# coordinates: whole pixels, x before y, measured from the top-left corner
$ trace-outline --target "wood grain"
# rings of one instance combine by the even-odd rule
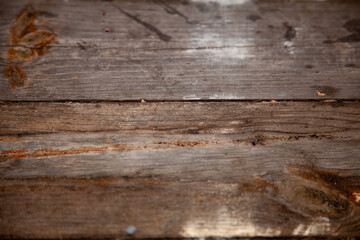
[[[178,0],[92,1],[20,0],[15,1],[0,1],[0,141],[0,238],[59,239],[67,238],[96,239],[240,237],[360,237],[360,1],[324,1]],[[136,226],[135,234],[126,233],[128,226]]]
[[[161,132],[185,134],[239,134],[263,132],[290,134],[330,134],[355,131],[359,130],[359,103],[347,101],[315,102],[287,102],[156,102],[134,103],[129,102],[117,103],[80,103],[76,102],[58,103],[6,103],[0,104],[0,135],[6,135],[69,132],[99,132],[104,131],[108,132],[130,130],[157,131]]]
[[[359,102],[181,102],[161,103],[2,103],[0,110],[0,160],[0,213],[0,234],[4,237],[35,238],[92,238],[163,237],[304,236],[336,236],[347,237],[360,235],[360,147],[360,106]],[[126,235],[127,226],[136,226],[137,230],[133,236]]]
[[[8,49],[12,47],[10,30],[18,13],[29,1],[1,1],[0,28],[0,50],[2,54],[2,71],[10,65],[18,64],[26,74],[26,79],[11,79],[10,84],[19,83],[19,87],[12,89],[5,75],[0,75],[0,100],[165,100],[248,99],[359,99],[360,87],[360,36],[354,23],[359,19],[360,5],[358,1],[239,1],[237,5],[227,1],[208,2],[199,0],[189,1],[85,1],[73,0],[64,2],[51,0],[31,1],[34,9],[44,12],[36,19],[43,21],[49,34],[56,34],[56,41],[49,46],[42,46],[48,53],[28,61],[8,61]]]

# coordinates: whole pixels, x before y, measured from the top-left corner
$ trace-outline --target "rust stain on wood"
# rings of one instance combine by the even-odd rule
[[[84,147],[65,149],[57,149],[53,148],[29,150],[25,149],[5,150],[0,151],[1,159],[20,159],[32,157],[33,158],[56,157],[61,156],[76,155],[92,153],[118,152],[127,151],[151,150],[174,149],[180,147],[202,147],[220,145],[229,144],[233,144],[232,141],[226,142],[222,142],[214,140],[204,141],[186,141],[164,142],[159,142],[151,144],[144,145],[126,144],[107,144],[107,146],[101,147]]]
[[[8,48],[7,52],[9,61],[17,61],[19,64],[23,62],[31,60],[43,55],[49,51],[49,47],[55,40],[56,34],[50,30],[51,28],[43,25],[44,21],[40,21],[36,19],[39,15],[49,16],[50,13],[42,11],[36,10],[30,5],[28,5],[19,12],[11,29],[11,41],[12,47]],[[18,65],[11,65],[5,70],[4,74],[13,88],[19,87],[23,87],[26,74],[22,71]]]
[[[339,137],[331,135],[321,134],[293,134],[289,136],[273,136],[257,134],[255,136],[243,139],[236,140],[233,142],[243,142],[247,144],[251,144],[252,146],[267,145],[281,141],[285,141],[290,142],[302,140],[312,140],[331,139],[329,140],[337,139],[341,139],[352,138],[350,137]]]
[[[23,150],[19,149],[17,150],[4,150],[0,151],[0,159],[21,159],[29,157],[30,153],[30,150]]]
[[[98,179],[75,179],[71,180],[71,183],[76,183],[85,184],[94,183],[102,185],[111,183],[112,182],[116,181],[116,179],[115,178],[107,177],[102,177]]]
[[[174,142],[159,142],[156,144],[167,145],[172,145],[181,147],[185,147],[190,146],[190,147],[199,146],[205,146],[211,144],[219,145],[221,143],[218,141],[176,141]]]
[[[104,152],[108,150],[106,147],[81,147],[79,148],[74,148],[62,150],[58,149],[37,149],[32,152],[31,157],[37,158],[48,157],[58,156],[71,155],[83,154],[87,153],[91,153]]]
[[[4,138],[0,138],[0,142],[20,142],[18,139]]]
[[[300,181],[290,178],[285,181],[276,181],[259,176],[248,179],[243,179],[239,184],[239,193],[263,194],[275,198],[280,197],[292,203],[295,208],[305,212],[311,216],[322,216],[331,219],[340,219],[348,215],[353,210],[360,211],[360,176],[356,175],[346,176],[342,176],[341,173],[323,170],[319,170],[314,167],[310,168],[301,166],[298,168],[286,168],[294,176],[299,177],[304,180]]]
[[[278,188],[271,182],[259,176],[251,178],[251,181],[247,181],[244,183],[240,185],[239,190],[251,193],[266,193],[270,191],[274,192],[278,192]]]
[[[75,179],[70,181],[73,183],[79,183],[86,184],[90,182],[90,180],[86,179]]]
[[[5,69],[4,74],[7,79],[8,79],[9,83],[12,88],[23,87],[24,87],[24,81],[26,77],[26,75],[24,71],[20,69],[21,68],[17,65],[13,65],[15,66],[9,66]]]
[[[319,170],[311,168],[298,169],[288,168],[289,171],[295,175],[314,182],[317,182],[331,189],[335,190],[339,193],[344,196],[350,201],[354,203],[355,205],[360,206],[360,176],[341,176],[341,173],[331,172],[332,171]]]

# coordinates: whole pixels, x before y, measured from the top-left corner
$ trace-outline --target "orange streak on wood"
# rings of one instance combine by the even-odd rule
[[[360,206],[359,198],[360,194],[360,176],[341,176],[339,172],[335,173],[330,171],[320,170],[308,168],[304,168],[303,170],[298,169],[288,168],[288,171],[292,173],[297,176],[301,177],[307,180],[317,182],[323,185],[334,189],[354,203],[358,206]]]
[[[111,182],[116,180],[112,178],[101,178],[97,180],[89,179],[75,179],[71,180],[71,183],[76,183],[87,184],[93,182],[97,183],[98,184],[109,184]]]
[[[0,151],[0,160],[3,156],[3,158],[14,159],[21,159],[26,158],[30,156],[30,151],[28,150],[2,150],[4,151]]]
[[[247,192],[254,193],[265,193],[269,190],[267,189],[271,189],[276,192],[278,191],[278,188],[272,183],[266,180],[259,176],[252,178],[252,181],[246,182],[240,186],[240,190],[241,189]]]
[[[83,184],[89,183],[89,180],[85,179],[75,179],[70,181],[73,183],[85,183]]]
[[[28,153],[31,151],[27,150],[2,150],[4,151],[0,151],[1,154],[19,154]]]
[[[0,138],[0,142],[20,142],[20,141],[16,139],[4,138]]]
[[[96,181],[96,183],[101,184],[107,184],[111,182],[113,180],[110,178],[101,178],[101,179]]]
[[[108,148],[106,147],[83,147],[79,148],[74,148],[62,150],[58,149],[37,149],[30,155],[35,158],[48,157],[56,156],[71,155],[83,154],[85,153],[104,152],[108,150]]]
[[[218,141],[176,141],[174,142],[160,142],[152,144],[146,145],[124,144],[114,144],[109,146],[103,147],[84,147],[65,149],[56,149],[52,148],[44,149],[36,149],[32,151],[19,149],[17,150],[8,150],[0,151],[0,154],[10,158],[18,159],[30,157],[36,158],[51,157],[63,156],[72,155],[77,155],[91,153],[115,152],[128,151],[149,150],[174,149],[178,147],[201,147],[218,145],[222,144],[226,144],[228,142],[221,143]]]

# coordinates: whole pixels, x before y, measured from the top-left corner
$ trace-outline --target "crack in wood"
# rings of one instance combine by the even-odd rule
[[[198,22],[194,20],[192,20],[188,17],[164,1],[162,0],[155,0],[156,3],[165,7],[165,11],[170,14],[175,14],[179,16],[185,20],[187,24],[197,24]]]
[[[118,10],[126,16],[133,20],[144,27],[157,35],[159,39],[165,42],[169,42],[170,41],[172,37],[162,32],[157,28],[149,23],[142,20],[136,16],[129,13],[124,10],[115,4],[113,4]]]

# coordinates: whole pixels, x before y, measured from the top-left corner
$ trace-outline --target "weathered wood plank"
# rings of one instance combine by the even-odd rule
[[[136,130],[148,131],[153,130],[170,133],[201,134],[238,134],[264,132],[290,134],[332,134],[345,132],[349,134],[360,129],[359,122],[360,102],[340,101],[332,101],[330,102],[192,102],[158,102],[132,103],[128,102],[120,103],[79,103],[75,102],[59,103],[6,103],[0,104],[0,135],[6,135],[65,132],[88,132]]]
[[[80,237],[126,237],[125,229],[132,224],[137,227],[134,237],[153,237],[260,236],[356,236],[360,234],[360,104],[356,102],[261,102],[257,103],[237,102],[226,102],[184,103],[165,103],[3,103],[0,109],[1,156],[0,175],[0,232],[1,236],[43,238]]]
[[[360,5],[358,1],[223,1],[208,2],[198,0],[190,1],[80,1],[74,0],[65,2],[40,0],[33,2],[33,13],[39,15],[35,18],[46,23],[33,22],[32,28],[44,26],[46,34],[37,36],[31,42],[12,38],[9,30],[14,26],[15,16],[29,1],[2,1],[0,20],[0,50],[2,54],[2,71],[10,65],[19,65],[26,75],[24,81],[21,72],[13,67],[0,76],[0,100],[141,100],[226,99],[302,99],[343,98],[360,99],[360,46],[359,19]],[[23,49],[22,55],[31,54],[28,62],[15,58],[11,64],[7,59],[19,53]],[[11,46],[8,41],[26,46],[9,56],[7,52]],[[12,90],[9,80],[11,84],[18,87]],[[55,35],[56,41],[49,39]],[[45,54],[44,49],[50,50]]]
[[[172,146],[182,142],[179,136],[142,137],[137,141],[129,138],[130,143],[125,145],[121,141],[134,134],[110,135],[120,149],[105,153],[96,151],[59,156],[54,149],[48,156],[46,151],[31,149],[39,154],[23,159],[19,156],[3,161],[0,204],[2,208],[1,233],[8,236],[56,238],[66,236],[96,237],[123,236],[127,226],[134,225],[138,228],[137,237],[213,236],[251,236],[328,235],[351,236],[358,235],[360,216],[358,199],[360,179],[359,140],[338,141],[320,140],[309,142],[301,140],[296,143],[279,143],[256,147],[240,143],[226,146],[224,142],[232,139],[215,136],[194,137],[194,146]],[[101,135],[97,134],[91,137],[100,141],[90,144],[88,135],[82,137],[71,135],[66,138],[57,135],[57,140],[46,140],[47,144],[39,145],[34,138],[24,137],[29,145],[22,145],[29,148],[31,143],[46,150],[51,146],[61,150],[68,144],[63,152],[88,149],[95,146],[106,147],[100,144]],[[219,146],[201,145],[210,140],[220,142]],[[152,141],[166,142],[157,149]],[[133,150],[131,146],[141,147],[143,143],[144,150]],[[60,144],[59,138],[68,143]],[[189,143],[189,139],[183,140],[184,144]]]

